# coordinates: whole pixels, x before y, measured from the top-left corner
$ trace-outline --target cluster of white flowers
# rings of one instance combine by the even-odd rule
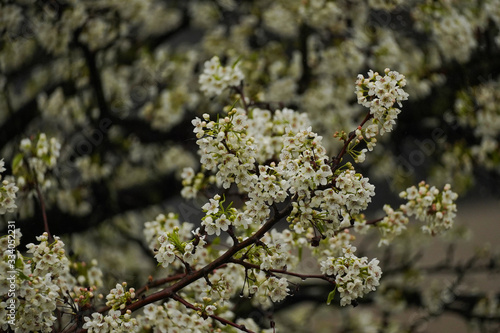
[[[229,188],[231,184],[236,181],[241,186],[246,185],[238,180],[241,178],[246,179],[249,172],[255,168],[254,164],[256,155],[253,142],[251,137],[247,137],[245,131],[245,120],[248,118],[243,110],[232,109],[226,117],[222,118],[217,122],[211,121],[208,114],[203,115],[204,121],[196,117],[192,122],[195,127],[194,131],[198,138],[197,143],[200,147],[199,152],[201,156],[200,162],[206,170],[218,170],[216,177],[217,184],[225,188]]]
[[[297,199],[292,202],[293,210],[289,216],[288,220],[296,233],[301,234],[311,226],[315,226],[319,231],[324,231],[328,234],[339,226],[337,206],[342,203],[342,198],[333,189],[315,190],[319,187],[325,186],[333,180],[333,174],[328,162],[328,157],[325,149],[321,143],[322,137],[308,129],[296,132],[287,131],[284,136],[284,144],[280,156],[278,167],[287,180],[290,193],[297,194]]]
[[[455,202],[458,196],[455,192],[451,191],[451,186],[448,184],[445,185],[442,191],[433,186],[431,187],[423,181],[418,184],[418,187],[414,186],[408,188],[404,191],[400,193],[400,197],[409,200],[406,204],[402,205],[400,209],[407,215],[411,216],[415,215],[417,219],[427,224],[421,228],[424,232],[434,235],[452,227],[457,210]]]
[[[310,195],[305,193],[318,187],[318,186],[327,184],[331,178],[332,174],[331,168],[328,164],[329,157],[326,153],[326,149],[321,145],[322,137],[313,132],[311,127],[295,132],[291,128],[287,128],[283,137],[283,148],[280,154],[280,161],[278,166],[284,176],[288,181],[290,187],[289,191],[293,194],[297,193],[301,197],[306,197]]]
[[[475,145],[471,147],[471,153],[474,158],[482,165],[486,168],[491,170],[498,169],[499,165],[500,157],[500,142],[491,137],[485,136],[487,137],[483,137],[479,145]],[[462,159],[466,159],[468,157],[461,156]]]
[[[57,321],[56,310],[65,313],[68,300],[65,296],[70,295],[76,306],[82,307],[87,305],[93,300],[97,285],[102,285],[102,272],[96,267],[97,262],[93,261],[90,268],[84,263],[71,263],[67,257],[64,248],[65,244],[55,235],[53,240],[49,240],[48,234],[44,233],[36,238],[39,243],[35,244],[31,243],[26,246],[31,257],[25,257],[17,250],[15,264],[12,266],[6,251],[0,264],[0,275],[9,276],[15,271],[15,281],[8,282],[5,278],[0,285],[0,294],[5,295],[11,282],[17,286],[15,295],[16,313],[15,328],[22,332],[38,331],[43,332],[52,332]],[[3,330],[7,329],[8,323],[4,320],[8,317],[3,315],[0,319],[0,326]],[[0,241],[1,249],[6,248],[7,237],[1,237]],[[16,229],[16,246],[20,244],[21,235],[20,231]],[[76,279],[71,273],[70,268],[83,273]],[[3,302],[0,305],[0,313],[4,314],[6,303]],[[77,283],[93,286],[89,288],[79,287]],[[108,332],[108,329],[101,332]]]
[[[101,313],[97,312],[92,313],[91,317],[84,317],[83,329],[87,329],[89,333],[105,333],[109,332],[124,333],[132,331],[136,331],[138,328],[138,323],[137,319],[131,317],[131,311],[129,310],[124,314],[122,315],[120,310],[110,310],[107,315],[102,315]]]
[[[452,302],[456,297],[454,293],[453,287],[449,281],[445,281],[433,280],[423,289],[422,296],[422,303],[426,308],[429,313],[437,313],[443,310],[444,307]]]
[[[325,259],[328,257],[339,257],[343,255],[342,249],[350,246],[356,238],[350,231],[349,229],[345,229],[341,232],[337,233],[333,236],[328,238],[328,242],[321,242],[318,247],[314,248],[314,254],[321,260]]]
[[[209,202],[202,206],[202,208],[206,215],[202,220],[201,224],[204,226],[206,231],[208,235],[216,234],[218,237],[222,231],[227,231],[232,222],[231,220],[234,220],[234,214],[235,210],[228,209],[224,209],[222,205],[223,201],[220,201],[221,197],[217,194],[213,199],[209,199]]]
[[[209,217],[204,221],[210,233],[226,229],[228,219],[233,225],[247,227],[250,221],[257,223],[264,221],[268,217],[270,204],[284,201],[291,184],[296,183],[294,191],[301,188],[316,187],[315,182],[325,183],[325,176],[332,173],[323,161],[328,159],[323,148],[320,144],[321,138],[309,130],[299,131],[310,123],[306,116],[289,109],[277,110],[272,116],[269,110],[252,109],[249,117],[243,109],[232,109],[225,118],[220,118],[218,122],[210,121],[209,115],[204,115],[203,120],[197,118],[193,122],[200,147],[202,167],[207,170],[218,170],[215,176],[206,176],[201,172],[196,175],[192,169],[185,169],[182,176],[184,187],[182,193],[186,198],[194,197],[199,190],[208,183],[214,183],[227,189],[232,183],[236,183],[240,191],[248,194],[249,199],[243,212],[229,211],[233,216],[226,215],[219,219],[220,215]],[[273,163],[256,167],[255,162],[261,163],[277,157],[283,153],[290,160],[288,165],[282,161],[277,165]],[[306,178],[297,173],[301,160],[307,160],[307,165],[314,165],[306,169]],[[223,221],[221,228],[215,225]],[[321,164],[321,169],[317,170]]]
[[[176,228],[177,228],[180,239],[188,239],[191,235],[191,231],[194,225],[188,222],[181,223],[179,219],[177,214],[171,213],[166,214],[159,214],[154,221],[145,222],[143,232],[147,243],[149,247],[152,251],[159,248],[160,244],[158,240],[159,237],[166,232],[172,232]]]
[[[366,152],[373,150],[376,145],[377,141],[376,137],[379,132],[379,124],[373,123],[364,128],[360,126],[355,130],[355,135],[356,135],[354,143],[350,145],[347,151],[353,158],[356,163],[361,163],[365,161],[366,157]],[[354,148],[363,140],[366,144],[366,148],[358,150]],[[338,136],[338,134],[335,135]]]
[[[175,262],[174,267],[180,267],[183,263],[191,265],[196,264],[207,264],[206,260],[208,259],[207,252],[203,247],[206,243],[204,235],[199,235],[198,230],[192,233],[198,236],[198,243],[196,247],[193,243],[193,240],[189,241],[185,235],[179,235],[179,227],[174,227],[171,231],[163,232],[158,238],[159,247],[156,251],[155,257],[160,264],[164,267],[169,267],[169,265]],[[176,260],[179,256],[183,262],[177,261]]]
[[[156,256],[155,254],[155,259],[164,267],[168,267],[169,265],[170,264],[174,262],[176,258],[176,249],[175,245],[169,242],[168,239],[168,233],[159,237],[160,248],[158,250]]]
[[[222,310],[222,305],[229,306],[231,305],[231,299],[233,298],[239,293],[244,282],[244,270],[239,266],[235,264],[228,264],[227,266],[216,270],[209,276],[210,284],[208,284],[206,280],[199,280],[198,285],[194,285],[192,289],[195,294],[196,292],[196,299],[198,302],[202,301],[205,308],[208,305],[214,305],[218,311]]]
[[[8,254],[12,254],[7,248],[7,236],[0,238],[0,243],[3,254],[0,266],[0,276],[9,278],[15,270],[15,281],[4,278],[0,284],[0,294],[6,295],[11,283],[16,285],[15,301],[16,307],[16,315],[15,326],[10,325],[5,314],[7,302],[0,303],[0,326],[4,331],[9,326],[23,332],[37,331],[46,332],[52,332],[52,327],[57,319],[54,313],[63,295],[77,282],[69,273],[69,262],[64,253],[64,243],[56,236],[54,242],[49,243],[47,234],[37,237],[39,245],[28,244],[28,252],[33,254],[33,258],[25,258],[19,251],[15,251],[17,259],[14,264],[10,263]],[[16,229],[16,246],[19,245],[21,235],[20,231]]]
[[[370,7],[375,9],[384,10],[389,10],[389,11],[394,9],[398,6],[404,3],[404,1],[402,0],[369,0],[368,2]]]
[[[473,128],[474,134],[480,140],[480,144],[472,146],[470,151],[475,159],[489,169],[493,169],[498,166],[499,155],[499,143],[497,138],[500,133],[500,80],[485,82],[481,85],[463,90],[458,93],[455,102],[455,111],[457,115],[457,119],[449,119],[458,122],[461,126]],[[448,113],[448,118],[455,118]]]
[[[84,104],[83,97],[79,95],[72,97],[65,96],[62,87],[58,87],[49,95],[45,92],[38,95],[37,98],[37,104],[40,111],[45,119],[55,120],[60,126],[69,131],[74,130],[76,126],[81,125],[85,118]],[[84,76],[81,80],[85,80]]]
[[[187,310],[185,306],[173,300],[171,300],[161,305],[149,304],[144,307],[144,316],[140,320],[141,325],[145,327],[154,328],[156,332],[197,332],[210,331],[213,325],[211,319],[205,319],[197,313],[195,311]]]
[[[492,293],[481,299],[475,304],[473,312],[476,316],[481,317],[491,317],[500,315],[500,305],[498,300]]]
[[[98,288],[94,286],[90,287],[82,287],[74,286],[72,291],[69,293],[74,302],[75,306],[80,309],[90,306],[95,297],[95,293],[97,289]]]
[[[406,81],[405,76],[395,71],[391,71],[387,67],[383,77],[377,72],[369,71],[367,79],[359,73],[356,83],[356,91],[358,103],[370,109],[370,112],[373,116],[372,123],[382,126],[379,131],[381,135],[392,130],[394,124],[397,117],[401,110],[392,106],[397,102],[400,108],[402,106],[401,102],[408,99],[408,94],[403,89],[406,85]],[[375,130],[370,130],[375,133]]]
[[[443,58],[448,61],[455,60],[461,63],[468,61],[472,52],[477,46],[477,38],[474,33],[479,29],[482,29],[489,17],[488,8],[491,5],[486,2],[477,8],[466,6],[467,2],[453,4],[445,1],[441,2],[423,2],[415,6],[412,11],[412,15],[415,19],[417,29],[427,32],[431,35],[436,46],[439,50]]]
[[[27,154],[31,153],[35,157],[43,160],[45,165],[49,168],[53,168],[55,165],[59,156],[61,146],[56,138],[51,138],[48,141],[45,133],[40,133],[34,141],[29,138],[21,139],[20,148],[21,151]]]
[[[280,232],[274,229],[270,233],[266,234],[261,240],[266,246],[265,248],[257,247],[256,251],[251,255],[258,254],[258,262],[260,262],[260,270],[278,269],[282,269],[285,267],[290,270],[298,264],[298,257],[292,253],[293,247],[295,243],[294,236],[291,230],[286,229]]]
[[[475,27],[466,16],[461,14],[455,10],[451,10],[449,14],[445,15],[433,24],[433,32],[441,52],[445,59],[450,60],[456,60],[462,63],[464,63],[469,60],[471,52],[477,47],[477,41],[475,37]]]
[[[183,169],[181,175],[183,188],[181,191],[181,196],[186,199],[192,199],[196,197],[200,189],[202,189],[206,184],[208,180],[211,184],[215,182],[215,177],[206,178],[203,172],[195,173],[192,167],[187,167]]]
[[[209,97],[220,95],[224,89],[234,86],[239,86],[244,78],[243,74],[237,62],[231,66],[222,66],[219,58],[216,56],[210,60],[205,62],[204,66],[204,70],[199,79],[200,87],[202,92]]]
[[[302,129],[308,128],[311,124],[309,119],[307,113],[300,113],[288,108],[272,111],[258,108],[254,108],[246,121],[247,135],[254,139],[255,148],[257,152],[256,160],[260,163],[264,163],[279,155],[283,147],[283,135],[285,134],[286,128],[290,127],[294,133]]]
[[[18,207],[15,203],[16,196],[16,192],[19,190],[14,181],[9,177],[3,180],[2,179],[2,175],[0,175],[0,215],[8,212],[12,212]],[[4,167],[4,160],[0,158],[0,174],[6,170]]]
[[[259,286],[259,290],[264,290],[264,297],[270,297],[273,302],[278,302],[282,300],[287,297],[289,290],[288,285],[288,281],[285,277],[280,278],[274,277],[276,276],[272,276],[264,280],[264,282]],[[256,295],[259,296],[259,294]]]
[[[293,136],[297,132],[309,126],[309,121],[306,114],[301,114],[290,109],[276,110],[273,115],[269,110],[252,109],[249,115],[242,109],[236,108],[231,110],[226,117],[222,118],[217,122],[211,121],[208,114],[203,115],[203,120],[197,118],[193,120],[194,130],[198,139],[202,164],[205,169],[214,171],[218,165],[217,183],[228,187],[231,182],[236,182],[242,190],[249,191],[256,179],[256,171],[253,164],[255,161],[262,163],[276,157],[283,148],[285,131],[289,131],[286,136]],[[192,169],[186,169],[183,174],[183,178],[186,184],[197,188],[196,184],[203,184],[203,179],[199,174],[195,175]],[[240,165],[236,167],[237,161]],[[252,175],[248,175],[250,170]]]
[[[263,15],[263,22],[266,27],[271,31],[285,37],[293,37],[297,35],[297,26],[294,22],[294,17],[293,13],[282,5],[278,3],[272,3],[271,6],[267,9]]]
[[[93,161],[90,155],[84,155],[86,156],[81,156],[75,159],[75,165],[78,169],[81,178],[83,182],[88,182],[97,181],[107,177],[111,174],[113,170],[109,164],[104,164],[96,163],[96,161]]]
[[[369,263],[367,257],[358,258],[354,254],[356,248],[352,246],[343,248],[344,257],[329,257],[325,260],[320,262],[322,274],[335,277],[336,289],[340,294],[341,301],[340,302],[341,306],[349,305],[354,300],[361,297],[371,291],[375,290],[379,284],[379,280],[382,274],[380,267],[378,266],[379,262],[377,259],[372,259]]]
[[[133,288],[126,289],[128,283],[124,282],[121,284],[116,284],[115,288],[112,289],[106,297],[107,303],[106,301],[106,306],[111,306],[114,310],[118,309],[123,310],[127,304],[131,302],[131,300],[135,298],[135,289]]]
[[[356,172],[353,170],[346,170],[337,176],[336,181],[336,186],[342,195],[342,201],[350,214],[356,214],[366,209],[368,205],[371,201],[371,197],[375,195],[375,186],[369,183],[369,179]]]
[[[45,276],[46,274],[50,274],[53,281],[60,287],[62,291],[69,291],[76,282],[75,278],[70,273],[70,261],[66,256],[64,247],[65,245],[63,241],[61,241],[59,237],[55,236],[53,241],[49,240],[48,234],[45,231],[42,235],[37,237],[38,244],[31,243],[26,245],[28,250],[27,252],[32,254],[32,273],[36,276]]]
[[[219,235],[223,231],[228,231],[230,225],[252,230],[269,216],[269,205],[284,201],[290,193],[297,195],[292,203],[294,208],[288,219],[296,233],[300,234],[306,231],[309,238],[313,237],[312,228],[324,233],[332,238],[342,221],[348,227],[355,215],[366,208],[374,193],[374,186],[365,178],[351,170],[345,170],[334,175],[328,162],[329,158],[321,143],[322,137],[311,131],[307,120],[290,109],[277,110],[273,117],[268,110],[253,109],[249,117],[243,109],[232,109],[226,117],[213,122],[206,113],[202,120],[198,118],[193,121],[200,148],[202,167],[207,170],[217,171],[215,177],[218,185],[228,189],[235,182],[241,191],[249,195],[242,212],[227,205],[225,209],[218,194],[202,207],[206,215],[201,221],[208,235]],[[246,254],[247,259],[259,264],[261,271],[276,268],[293,267],[296,263],[296,257],[291,255],[291,245],[295,240],[291,230],[281,233],[273,231],[262,239],[265,247],[258,246]],[[253,279],[249,286],[249,293],[264,306],[282,300],[288,293],[288,282],[285,278],[267,277],[264,271],[252,273]],[[206,175],[196,175],[192,169],[185,169],[183,173],[184,185],[193,188],[189,195],[197,193],[206,180]],[[165,254],[167,264],[184,255],[173,242],[163,238],[161,253]],[[280,162],[255,167],[255,161],[264,162],[278,157]],[[334,181],[336,187],[317,191],[318,187],[325,186]],[[215,288],[218,293],[226,294],[223,288]]]
[[[34,276],[24,280],[20,278],[16,279],[16,286],[18,286],[16,304],[16,319],[15,324],[10,328],[24,332],[32,332],[36,331],[45,332],[53,332],[52,326],[57,320],[54,314],[61,292],[60,288],[52,279],[50,273],[40,276]],[[5,317],[2,317],[0,320],[3,321]],[[3,327],[6,323],[1,322]]]
[[[368,179],[352,170],[343,170],[335,179],[335,187],[322,190],[316,190],[313,197],[307,200],[303,199],[292,203],[294,208],[288,219],[291,223],[295,232],[300,234],[307,230],[310,225],[314,225],[324,235],[328,237],[333,237],[337,228],[350,226],[353,221],[356,214],[365,209],[371,201],[371,197],[375,195],[374,189],[374,185],[370,184]]]
[[[21,140],[20,145],[21,152],[14,158],[13,167],[14,174],[19,175],[17,181],[17,182],[20,187],[24,187],[32,172],[37,183],[46,188],[51,186],[50,180],[46,179],[47,171],[53,169],[56,165],[60,153],[61,145],[57,139],[53,137],[48,140],[45,133],[41,133],[34,138],[35,139],[27,138]],[[19,171],[25,167],[24,163],[25,159],[27,161],[29,170],[24,169],[24,173]]]
[[[346,23],[348,12],[343,4],[334,1],[320,0],[313,0],[309,1],[301,1],[298,10],[300,19],[305,20],[310,25],[316,28],[327,28],[333,32],[339,33],[346,28]]]
[[[383,209],[386,215],[381,221],[377,223],[377,227],[381,234],[381,237],[378,245],[389,245],[390,241],[399,235],[405,230],[409,220],[407,216],[403,212],[399,210],[394,210],[391,206],[386,204]]]
[[[90,192],[88,188],[78,187],[80,188],[68,189],[61,189],[57,191],[57,204],[61,211],[67,213],[73,214],[77,216],[84,216],[88,214],[92,211],[92,206],[88,199]]]

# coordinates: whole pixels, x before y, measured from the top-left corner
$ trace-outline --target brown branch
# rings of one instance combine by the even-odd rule
[[[246,98],[244,92],[244,85],[243,81],[242,81],[239,86],[233,86],[232,88],[240,95],[242,103],[244,108],[247,113],[249,112],[249,106],[246,101],[245,98]]]
[[[379,219],[370,220],[372,221],[368,221],[364,224],[369,225],[376,226],[376,224],[384,219],[385,218],[377,218]],[[340,233],[345,230],[354,228],[354,225],[348,225],[350,226],[343,227],[339,229],[335,232],[335,236],[336,235]]]
[[[304,274],[292,272],[288,271],[284,269],[276,269],[262,270],[259,265],[253,264],[240,259],[230,258],[229,262],[237,264],[242,266],[248,269],[257,269],[266,272],[279,274],[283,274],[300,278],[303,280],[310,278],[325,280],[331,284],[335,285],[335,283],[332,279],[327,276],[323,274]]]
[[[44,224],[44,229],[45,231],[48,235],[48,239],[49,243],[51,243],[55,240],[50,232],[47,218],[43,196],[39,188],[38,184],[35,184],[35,187],[37,194],[42,213],[42,216]]]
[[[331,169],[333,173],[337,170],[343,157],[347,151],[349,145],[352,141],[356,137],[355,130],[350,133],[349,138],[345,141],[344,145],[341,150],[336,157],[332,158],[332,160],[330,163]],[[359,126],[361,127],[369,120],[374,116],[370,113],[368,113],[364,119],[360,124]]]
[[[160,291],[150,295],[129,305],[125,310],[129,310],[134,311],[148,304],[161,300],[170,298],[178,291],[189,285],[195,281],[207,275],[223,265],[228,263],[233,256],[241,250],[256,243],[260,239],[278,222],[284,217],[290,213],[292,209],[292,205],[288,205],[277,214],[270,218],[268,220],[260,229],[251,236],[243,241],[230,247],[225,253],[204,267],[187,274],[178,282]]]
[[[442,314],[455,300],[455,295],[451,300],[447,301],[441,299],[443,303],[443,307],[436,311],[427,310],[427,314],[424,315],[413,322],[408,329],[409,332],[417,331],[421,326],[431,319],[436,317]],[[474,267],[474,264],[477,260],[477,256],[473,255],[464,265],[456,267],[456,271],[457,275],[456,280],[452,282],[451,286],[447,287],[448,291],[449,292],[454,295],[456,290],[461,283],[465,279],[467,271]]]
[[[310,27],[304,23],[300,25],[299,32],[299,50],[301,54],[301,58],[302,72],[300,79],[298,83],[298,94],[303,94],[310,86],[311,81],[312,77],[311,73],[311,69],[309,66],[309,57],[307,41],[309,36],[312,32]]]
[[[216,315],[209,315],[207,314],[209,317],[218,321],[225,325],[229,325],[234,327],[242,331],[249,333],[256,333],[253,331],[248,329],[243,325],[236,324],[236,323]],[[186,307],[198,312],[203,312],[203,310],[195,306],[176,294],[172,294],[171,298],[186,306]]]
[[[76,45],[81,49],[89,71],[89,77],[91,85],[93,89],[94,96],[101,114],[101,117],[110,117],[111,115],[108,104],[105,97],[104,92],[103,85],[100,73],[97,65],[96,58],[96,53],[90,50],[88,46],[78,40],[79,32],[75,32],[75,37]]]
[[[186,275],[185,273],[180,273],[182,274],[178,274],[161,279],[156,280],[148,282],[147,284],[136,291],[136,297],[146,292],[151,288],[155,287],[160,286],[169,282],[172,282],[180,279]],[[111,309],[111,306],[104,306],[100,308],[95,312],[102,313],[106,312]]]
[[[138,296],[146,292],[151,288],[152,288],[158,287],[164,284],[176,281],[186,276],[186,273],[180,273],[175,275],[160,279],[154,280],[152,280],[142,287],[137,290],[136,291],[136,296]]]

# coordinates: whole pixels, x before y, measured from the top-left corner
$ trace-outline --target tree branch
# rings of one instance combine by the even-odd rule
[[[278,213],[272,217],[256,232],[254,234],[243,241],[230,247],[225,253],[201,269],[196,270],[189,274],[173,285],[150,295],[129,305],[126,309],[134,311],[146,305],[159,300],[170,298],[178,291],[189,285],[195,281],[207,275],[216,269],[229,262],[232,257],[241,250],[256,243],[259,240],[278,222],[292,211],[292,205],[290,204]]]
[[[257,269],[266,272],[274,273],[279,274],[283,274],[300,278],[303,280],[308,279],[320,279],[328,282],[331,284],[335,285],[334,280],[323,274],[304,274],[292,272],[282,269],[276,269],[262,270],[259,265],[253,264],[240,259],[230,258],[229,262],[237,264],[242,266],[248,269]]]
[[[253,331],[248,329],[243,325],[236,324],[236,323],[216,315],[209,315],[207,314],[209,317],[218,321],[225,325],[229,325],[234,327],[242,331],[249,333],[256,333]],[[187,301],[176,294],[172,294],[171,298],[186,306],[186,307],[198,312],[203,312],[203,310],[195,306]]]

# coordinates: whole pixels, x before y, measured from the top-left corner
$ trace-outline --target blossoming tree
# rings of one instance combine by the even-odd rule
[[[413,331],[446,311],[457,313],[480,329],[494,329],[499,325],[498,295],[460,292],[459,287],[470,271],[498,272],[497,257],[481,251],[463,264],[452,261],[425,269],[418,266],[419,250],[428,238],[450,237],[454,245],[464,232],[454,226],[457,196],[473,186],[478,169],[496,178],[500,173],[498,97],[500,2],[491,0],[478,3],[439,1],[244,1],[240,4],[231,0],[176,2],[147,1],[98,3],[83,1],[23,2],[0,4],[3,48],[0,52],[1,117],[0,206],[5,234],[1,239],[0,327],[5,331],[33,332],[273,332],[290,330],[278,315],[296,301],[307,300],[328,305],[329,312],[352,306],[355,319],[343,315],[343,328],[354,331]],[[380,211],[368,210],[381,179],[400,195],[382,203]],[[446,287],[418,284],[424,274],[453,272]],[[379,305],[380,317],[363,319],[359,303]],[[398,313],[417,306],[424,312],[407,323],[396,320]],[[445,113],[425,104],[442,105],[451,95],[452,103]],[[458,74],[472,86],[452,82]],[[489,59],[482,68],[474,67],[477,59]],[[304,332],[313,325],[303,319]]]

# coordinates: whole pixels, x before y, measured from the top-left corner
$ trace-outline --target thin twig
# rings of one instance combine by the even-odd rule
[[[164,284],[176,281],[186,276],[186,273],[180,273],[175,275],[160,279],[154,280],[152,280],[142,287],[140,289],[136,290],[136,296],[140,295],[152,288],[158,287]]]
[[[45,231],[48,235],[48,240],[51,244],[54,240],[51,233],[50,232],[47,218],[46,213],[45,205],[44,201],[43,196],[39,188],[38,184],[35,184],[35,188],[40,205],[42,213],[42,217],[44,222],[44,229]]]
[[[341,150],[336,157],[334,157],[330,163],[331,169],[334,174],[336,170],[337,170],[343,157],[347,151],[349,145],[356,136],[356,135],[355,131],[352,131],[349,136],[349,138],[345,141],[344,145]],[[369,120],[374,116],[370,113],[368,113],[360,124],[359,127],[361,127]]]
[[[226,252],[219,257],[202,268],[194,271],[190,274],[188,274],[176,283],[158,292],[152,294],[129,305],[124,311],[128,309],[129,310],[134,311],[148,304],[161,300],[171,298],[173,294],[215,270],[223,265],[227,264],[234,255],[240,251],[254,244],[262,238],[273,226],[290,213],[292,209],[292,205],[289,205],[272,217],[256,232],[254,234],[243,241],[230,247]]]
[[[256,333],[253,331],[248,329],[243,325],[236,324],[236,323],[216,315],[213,315],[205,314],[209,317],[218,321],[224,325],[229,325],[238,329],[244,332],[251,333]],[[170,297],[187,307],[193,310],[201,313],[203,310],[195,306],[176,294],[174,294]]]
[[[300,278],[303,280],[312,278],[315,279],[320,279],[328,282],[335,285],[334,280],[323,274],[304,274],[292,272],[282,269],[270,269],[268,270],[263,270],[263,271],[275,274],[283,274]],[[240,259],[230,258],[229,262],[241,265],[247,269],[257,269],[261,270],[259,265],[253,264]]]
[[[385,218],[379,218],[377,219],[371,220],[366,222],[365,224],[368,225],[376,226],[376,224],[384,219]],[[354,228],[354,225],[348,225],[350,226],[343,227],[339,229],[335,232],[335,236],[336,235],[344,231],[345,230],[349,229]]]

